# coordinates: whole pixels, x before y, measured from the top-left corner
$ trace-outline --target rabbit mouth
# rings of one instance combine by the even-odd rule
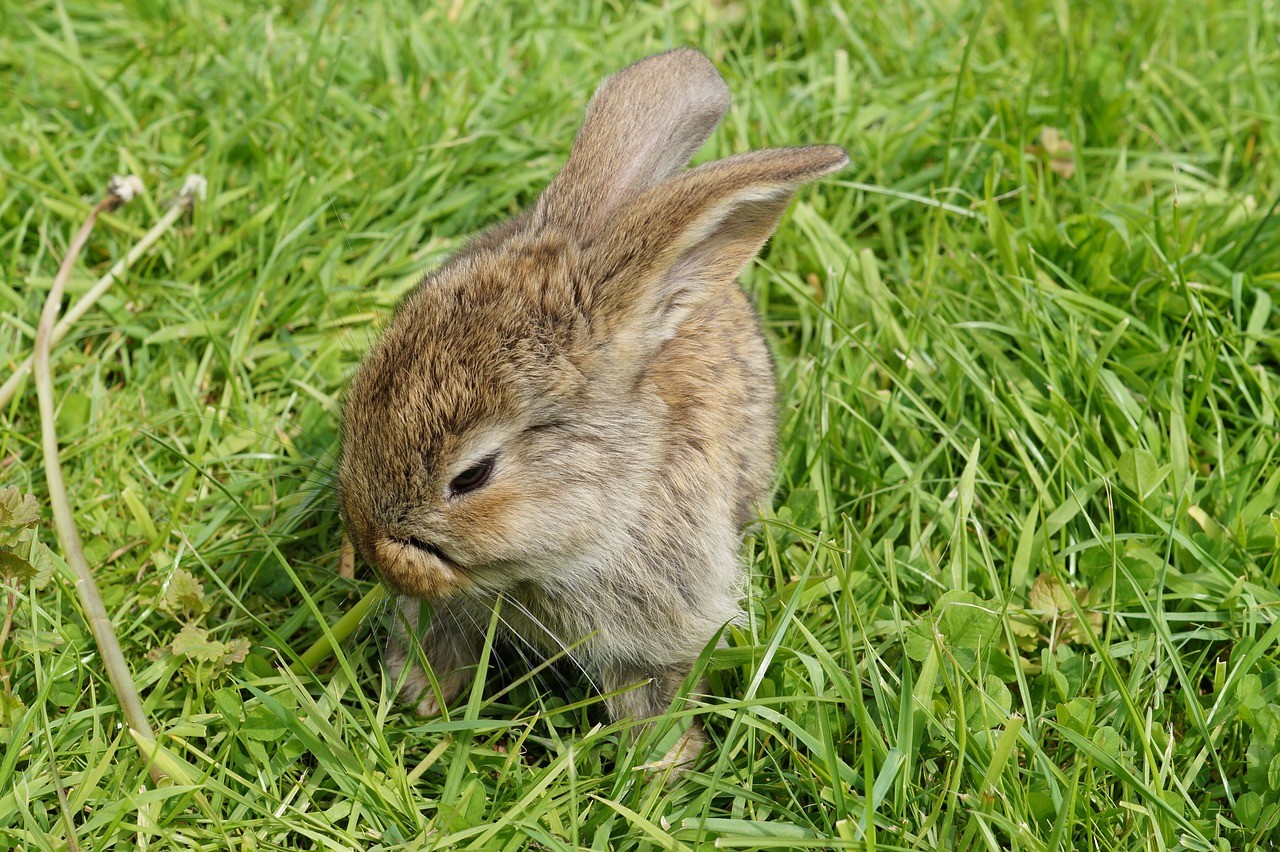
[[[472,585],[463,568],[438,546],[415,538],[400,540],[387,538],[377,541],[374,548],[374,561],[383,579],[399,593],[420,598],[441,597],[466,588]]]

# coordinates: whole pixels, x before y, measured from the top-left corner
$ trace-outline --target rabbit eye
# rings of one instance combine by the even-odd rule
[[[457,496],[471,492],[478,489],[487,483],[491,475],[497,456],[490,456],[464,471],[455,477],[450,484],[450,489],[453,495]]]

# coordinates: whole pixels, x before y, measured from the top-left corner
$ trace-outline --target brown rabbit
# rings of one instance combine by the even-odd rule
[[[644,59],[606,79],[596,91],[566,165],[530,210],[475,239],[407,296],[352,381],[345,405],[340,476],[341,504],[348,532],[361,553],[401,597],[401,613],[438,680],[438,694],[421,668],[414,640],[394,629],[388,665],[397,679],[408,665],[404,693],[433,715],[471,680],[497,600],[504,629],[548,653],[576,645],[573,653],[606,694],[631,687],[606,701],[612,717],[649,719],[666,712],[700,652],[722,626],[739,618],[746,573],[739,557],[742,529],[769,498],[774,467],[775,379],[758,322],[736,279],[771,234],[798,186],[845,167],[846,152],[833,146],[760,150],[684,170],[728,109],[729,91],[707,57],[687,48]],[[695,757],[704,737],[695,725],[665,760],[675,767]],[[434,617],[419,631],[416,599],[431,599]]]

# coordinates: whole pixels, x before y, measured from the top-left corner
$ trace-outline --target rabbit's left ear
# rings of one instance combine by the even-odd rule
[[[711,62],[696,50],[684,48],[645,58],[605,79],[592,98],[568,161],[537,202],[534,212],[535,227],[551,223],[584,244],[596,239],[604,222],[626,203],[654,185],[683,169],[717,126],[729,106],[729,90]]]
[[[620,210],[608,223],[606,233],[590,248],[587,260],[597,284],[595,305],[597,322],[619,339],[643,341],[649,349],[672,337],[683,320],[713,284],[736,279],[773,232],[798,186],[842,169],[848,162],[848,154],[836,145],[754,151],[707,164],[660,182]]]

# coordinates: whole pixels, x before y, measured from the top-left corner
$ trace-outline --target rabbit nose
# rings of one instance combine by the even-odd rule
[[[406,539],[381,538],[374,544],[374,561],[383,579],[399,593],[420,598],[441,597],[470,586],[470,582],[458,564],[448,557],[440,547],[412,536]]]

